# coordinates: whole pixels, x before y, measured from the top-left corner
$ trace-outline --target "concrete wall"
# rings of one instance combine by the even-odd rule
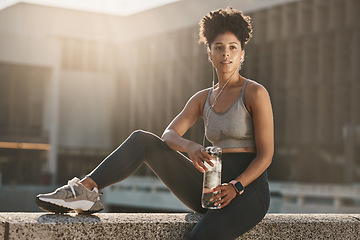
[[[187,239],[189,234],[201,216],[197,214],[95,214],[90,216],[86,216],[71,214],[62,215],[31,213],[0,213],[0,237],[7,239],[118,239],[132,239],[136,240],[149,239],[161,239],[176,240]],[[237,240],[246,239],[284,239],[300,240],[304,239],[353,240],[358,239],[360,232],[360,216],[356,215],[334,214],[330,215],[318,214],[301,214],[297,215],[289,214],[268,214],[258,225],[242,236]]]

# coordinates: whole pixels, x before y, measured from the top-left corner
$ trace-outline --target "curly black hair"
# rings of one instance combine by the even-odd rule
[[[244,49],[245,44],[249,41],[252,36],[252,32],[251,19],[249,16],[244,16],[242,12],[235,9],[231,7],[227,7],[226,9],[220,9],[210,12],[206,15],[203,18],[200,22],[199,41],[201,43],[205,43],[210,50],[210,47],[217,35],[228,31],[232,32],[239,40],[241,44],[242,49]]]

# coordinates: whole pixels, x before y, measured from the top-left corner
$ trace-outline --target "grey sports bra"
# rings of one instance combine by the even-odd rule
[[[248,78],[244,84],[242,88],[241,93],[238,99],[223,113],[219,113],[212,109],[209,101],[209,97],[212,91],[210,90],[206,101],[204,105],[203,114],[204,121],[205,127],[205,136],[214,146],[218,146],[222,148],[252,147],[255,147],[254,132],[252,118],[246,107],[244,103],[244,94],[246,85],[248,82]]]

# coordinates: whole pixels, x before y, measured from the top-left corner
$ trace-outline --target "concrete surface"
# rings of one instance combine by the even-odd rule
[[[201,216],[197,214],[188,214],[184,213],[178,214],[156,213],[103,213],[86,216],[74,214],[58,215],[46,213],[26,213],[19,212],[15,213],[0,213],[0,239],[111,239],[185,239],[189,233]],[[360,214],[268,214],[262,222],[239,239],[359,239],[360,233]]]

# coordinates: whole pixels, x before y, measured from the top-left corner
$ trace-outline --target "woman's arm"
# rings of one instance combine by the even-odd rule
[[[202,112],[202,107],[204,103],[207,96],[207,89],[199,92],[192,96],[183,109],[168,126],[163,133],[162,138],[168,146],[174,150],[183,152],[187,152],[194,165],[199,171],[203,172],[207,170],[203,162],[204,161],[208,162],[211,166],[213,165],[210,160],[211,158],[209,154],[205,151],[203,146],[190,140],[186,139],[182,137],[186,132],[197,120],[201,116]]]
[[[248,87],[250,87],[248,92],[245,96],[251,113],[253,121],[255,138],[256,150],[256,156],[243,173],[236,178],[236,180],[241,182],[244,187],[248,185],[260,176],[271,164],[274,152],[274,136],[273,115],[271,103],[269,95],[265,88],[259,84],[255,83]]]

